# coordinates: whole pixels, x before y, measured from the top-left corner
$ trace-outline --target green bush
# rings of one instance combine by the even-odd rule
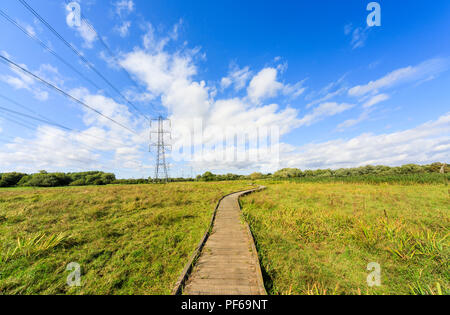
[[[8,173],[0,174],[0,187],[12,187],[17,185],[26,174],[18,173],[14,172],[12,173]]]
[[[70,184],[71,180],[69,176],[63,173],[53,173],[49,174],[45,173],[40,173],[32,175],[31,179],[26,183],[27,186],[38,187],[53,187],[66,186]]]
[[[293,168],[286,168],[276,172],[273,176],[273,177],[278,178],[296,178],[304,176],[303,172],[299,169]],[[306,171],[309,172],[314,172],[312,171]]]

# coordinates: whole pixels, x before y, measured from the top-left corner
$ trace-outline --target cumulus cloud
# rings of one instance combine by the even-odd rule
[[[377,135],[368,133],[351,139],[339,139],[326,142],[309,144],[296,149],[297,152],[285,155],[283,161],[283,166],[298,167],[304,169],[349,167],[369,165],[388,165],[395,166],[410,163],[430,163],[438,161],[445,161],[450,155],[450,140],[447,136],[450,132],[450,112],[438,119],[407,130],[386,134]]]
[[[273,68],[265,68],[252,78],[247,91],[249,98],[255,103],[259,103],[263,100],[269,98],[275,97],[279,91],[283,89],[283,84],[277,81],[277,69]]]
[[[84,87],[70,91],[70,93],[95,109],[119,122],[136,130],[137,134],[132,133],[87,109],[83,108],[83,121],[86,129],[80,130],[64,130],[48,125],[40,125],[36,128],[34,136],[28,139],[18,137],[2,148],[0,155],[0,164],[3,170],[11,169],[31,172],[35,172],[41,169],[45,169],[50,171],[67,170],[75,167],[80,170],[93,169],[100,169],[114,171],[114,168],[128,168],[138,171],[148,167],[143,164],[147,147],[148,130],[145,121],[133,118],[127,107],[101,95],[92,95]]]
[[[252,74],[249,67],[248,66],[241,69],[237,66],[236,65],[232,65],[231,71],[229,73],[227,77],[222,78],[221,83],[221,88],[224,89],[229,88],[227,87],[234,86],[234,91],[239,91],[245,88]]]
[[[201,80],[195,80],[198,70],[194,61],[199,51],[178,51],[170,54],[166,49],[160,49],[163,45],[164,38],[158,40],[153,32],[143,38],[144,49],[136,49],[124,56],[121,65],[142,81],[147,87],[149,93],[159,98],[163,106],[168,110],[172,125],[174,149],[177,149],[177,144],[189,143],[195,146],[208,144],[211,148],[222,144],[225,137],[233,137],[238,134],[248,134],[256,130],[276,127],[282,136],[299,126],[298,111],[292,108],[282,108],[277,104],[262,105],[259,101],[271,94],[262,93],[257,85],[272,86],[273,82],[267,85],[263,81],[268,71],[270,79],[276,79],[277,70],[273,68],[266,68],[253,78],[252,93],[253,99],[258,99],[258,103],[251,102],[248,96],[225,98],[217,97],[217,92],[214,87]],[[242,90],[252,75],[248,66],[241,69],[236,66],[231,68],[226,80],[221,81],[223,87],[234,87],[235,91]],[[277,92],[291,94],[299,93],[300,85],[285,85],[278,83]],[[228,162],[224,160],[214,162],[216,167],[230,167],[237,168],[244,167],[247,163],[238,161]],[[216,149],[202,149],[200,154],[191,157],[193,162],[198,161],[206,156],[216,154]],[[200,126],[202,137],[198,138],[191,137],[198,121],[202,122]]]
[[[379,80],[349,89],[343,83],[345,76],[327,86],[316,95],[317,99],[309,104],[310,112],[301,117],[296,109],[290,108],[281,109],[277,104],[263,105],[269,98],[284,95],[285,90],[292,86],[281,83],[278,79],[278,69],[269,67],[265,68],[249,79],[250,68],[234,68],[220,83],[222,87],[240,90],[246,80],[250,80],[247,90],[247,97],[239,97],[223,98],[217,97],[215,90],[203,81],[195,79],[198,73],[192,54],[181,51],[172,54],[163,49],[136,49],[123,57],[122,65],[144,82],[150,94],[160,96],[162,104],[168,109],[173,123],[174,141],[186,141],[194,125],[193,120],[201,119],[203,136],[200,144],[207,144],[213,147],[223,141],[224,134],[217,131],[224,130],[230,125],[237,126],[238,133],[247,133],[249,129],[277,126],[282,136],[297,128],[310,126],[329,117],[341,114],[355,107],[359,103],[364,112],[358,117],[339,124],[338,129],[347,128],[367,119],[377,104],[390,99],[387,93],[376,93],[402,82],[417,81],[441,70],[442,61],[433,60],[407,70],[408,76],[394,72]],[[375,162],[388,164],[412,161],[430,161],[439,157],[442,152],[435,148],[445,148],[439,132],[443,132],[444,123],[448,117],[446,116],[437,121],[407,131],[385,135],[365,134],[350,140],[335,140],[321,144],[312,144],[298,148],[279,142],[282,165],[289,166],[316,167],[333,167],[350,166]],[[235,168],[237,169],[257,166],[266,171],[276,163],[269,155],[255,163],[240,161],[216,161],[203,164],[213,169]],[[334,96],[359,96],[358,102],[336,102],[330,101]],[[422,141],[430,148],[429,154],[416,149]],[[150,47],[162,47],[160,43],[153,37]],[[201,153],[212,155],[218,153],[212,149]],[[429,126],[434,133],[425,133]],[[296,84],[296,90],[301,89],[301,84]],[[392,152],[398,152],[399,158]],[[410,143],[409,138],[416,139]]]
[[[390,97],[385,90],[405,82],[419,82],[438,74],[442,69],[445,61],[434,59],[414,67],[399,69],[378,80],[348,89],[343,83],[344,77],[312,95],[305,114],[301,118],[296,108],[281,106],[278,101],[300,96],[305,90],[304,81],[292,84],[284,84],[281,77],[287,66],[267,67],[255,73],[248,67],[231,66],[228,74],[218,82],[206,82],[199,77],[198,60],[202,59],[200,48],[188,49],[187,44],[171,52],[169,42],[178,39],[179,22],[167,36],[159,37],[151,24],[146,24],[146,32],[142,39],[142,46],[121,54],[119,63],[146,87],[147,93],[139,95],[132,91],[124,91],[132,100],[156,100],[162,104],[172,122],[174,150],[186,143],[202,149],[191,155],[191,164],[218,171],[226,169],[273,171],[280,167],[288,166],[306,168],[354,166],[368,164],[393,164],[407,162],[425,162],[445,159],[449,152],[448,129],[450,115],[443,116],[438,120],[406,131],[382,135],[364,134],[352,139],[340,139],[296,147],[282,142],[281,138],[297,128],[310,126],[332,116],[339,115],[359,105],[365,110],[359,117],[343,122],[338,129],[350,127],[368,118],[369,114],[376,106]],[[66,168],[71,165],[103,167],[107,165],[140,170],[150,168],[141,162],[149,157],[144,153],[148,148],[148,123],[130,112],[128,107],[100,94],[91,94],[87,89],[80,87],[69,92],[105,115],[135,130],[137,135],[129,132],[83,107],[82,116],[85,127],[82,131],[63,131],[47,126],[39,126],[33,139],[26,140],[18,138],[2,148],[0,155],[0,165],[12,165],[13,161],[18,161],[16,165],[34,164],[34,170],[57,167]],[[246,146],[245,141],[253,139],[260,131],[276,129],[278,137],[268,145],[270,149],[276,150],[277,154],[268,153],[260,156],[257,161],[216,159],[231,149],[237,154]],[[32,89],[34,81],[15,73],[1,79],[17,89]],[[37,70],[54,82],[63,85],[64,81],[59,78],[57,69],[47,65]],[[134,11],[132,1],[119,1],[121,9],[118,14]],[[234,138],[245,135],[244,145],[238,148],[238,140],[224,144],[224,138]],[[236,92],[246,91],[243,96],[239,93],[229,97],[220,94],[220,88]],[[352,101],[335,101],[336,96],[352,97]],[[196,128],[200,129],[201,138],[191,138]],[[61,154],[47,154],[59,148]],[[255,149],[249,148],[250,156]]]

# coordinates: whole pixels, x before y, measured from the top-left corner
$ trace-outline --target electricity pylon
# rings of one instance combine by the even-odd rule
[[[155,178],[154,176],[154,181],[161,181],[168,182],[169,178],[169,168],[167,162],[166,153],[171,151],[171,145],[166,142],[171,141],[171,131],[165,129],[165,125],[164,123],[168,124],[171,130],[171,124],[170,120],[164,119],[161,115],[158,119],[152,119],[151,123],[150,142],[151,140],[150,151],[153,146],[156,151]],[[152,130],[153,122],[157,122],[157,130]]]

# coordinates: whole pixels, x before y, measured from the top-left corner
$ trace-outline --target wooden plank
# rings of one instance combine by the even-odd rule
[[[263,283],[262,275],[253,239],[247,224],[241,220],[241,210],[239,205],[238,198],[243,195],[255,191],[253,190],[229,195],[223,198],[216,209],[216,213],[213,224],[211,233],[208,237],[188,278],[184,287],[183,294],[190,295],[264,295],[266,292]]]

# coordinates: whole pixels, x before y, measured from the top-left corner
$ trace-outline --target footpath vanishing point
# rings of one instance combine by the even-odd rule
[[[219,202],[211,222],[212,228],[207,232],[190,261],[183,272],[172,294],[199,295],[266,295],[263,279],[254,241],[248,225],[242,218],[239,197],[266,188],[260,186],[259,188],[231,194],[225,197]]]

